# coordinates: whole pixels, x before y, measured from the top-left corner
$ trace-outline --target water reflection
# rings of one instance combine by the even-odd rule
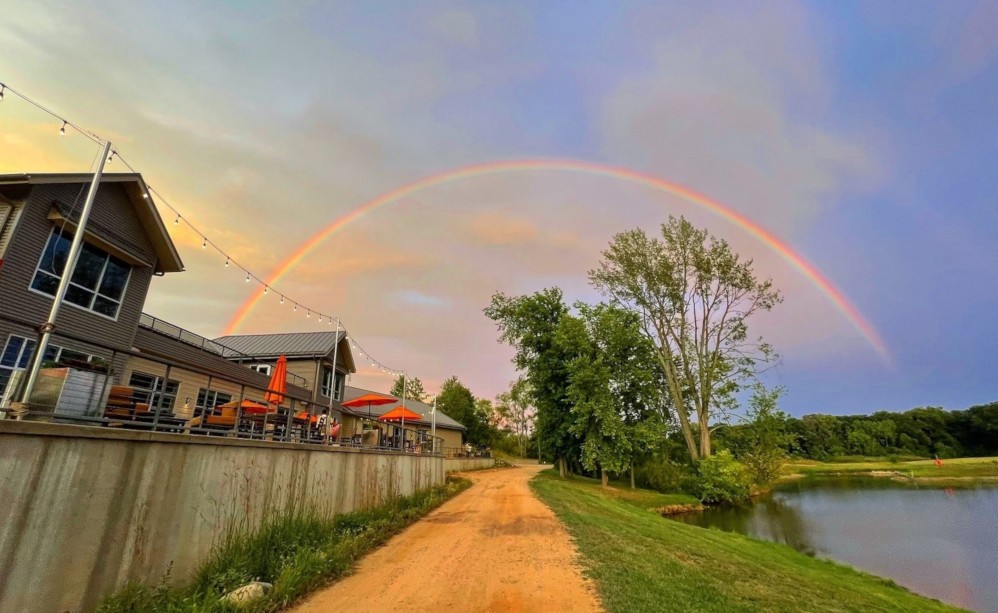
[[[807,480],[790,483],[750,506],[720,509],[677,517],[680,521],[744,534],[788,545],[808,554],[829,557],[892,579],[918,592],[956,605],[993,613],[998,611],[998,489],[937,489],[900,484],[884,479],[847,478]]]

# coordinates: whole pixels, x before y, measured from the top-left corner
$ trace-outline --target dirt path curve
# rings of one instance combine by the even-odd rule
[[[294,611],[298,613],[340,612],[415,611],[455,612],[506,611],[584,612],[600,610],[597,599],[574,562],[575,551],[567,533],[551,511],[531,493],[526,482],[544,467],[525,466],[467,474],[475,484],[362,560],[354,574],[315,594]]]

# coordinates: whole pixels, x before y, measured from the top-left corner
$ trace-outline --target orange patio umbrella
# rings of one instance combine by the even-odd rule
[[[279,405],[283,402],[287,387],[286,381],[287,377],[287,360],[285,355],[281,355],[278,360],[273,371],[268,387],[268,391],[265,395],[265,400],[272,404]]]
[[[398,406],[379,417],[379,420],[388,422],[391,421],[415,421],[422,420],[423,416],[404,407]]]
[[[233,401],[219,405],[215,408],[230,409],[240,408],[243,414],[262,414],[268,412],[269,409],[267,405],[254,401],[245,399],[240,402],[238,401]]]
[[[398,402],[398,398],[380,394],[370,393],[348,401],[342,402],[341,406],[352,408],[359,408],[366,405],[368,408],[368,416],[370,419],[370,407],[383,405]]]

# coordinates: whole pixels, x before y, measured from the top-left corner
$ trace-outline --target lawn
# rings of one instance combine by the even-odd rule
[[[788,463],[787,472],[810,475],[885,472],[894,472],[917,479],[932,479],[943,478],[972,480],[976,478],[987,480],[998,478],[998,458],[990,457],[981,458],[963,458],[942,460],[943,466],[937,466],[933,460],[900,461],[893,462],[885,458],[864,458],[859,461],[847,462],[834,461],[830,462],[800,461]]]
[[[706,612],[761,611],[954,611],[959,610],[911,593],[889,581],[838,564],[806,556],[786,546],[756,540],[736,534],[707,530],[662,518],[648,508],[690,501],[688,497],[664,495],[642,490],[632,493],[618,487],[605,491],[596,483],[579,479],[562,480],[551,470],[543,472],[530,482],[534,491],[562,520],[578,546],[587,575],[594,580],[605,608],[611,612],[673,611]]]

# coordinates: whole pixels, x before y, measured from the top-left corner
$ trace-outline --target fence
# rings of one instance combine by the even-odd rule
[[[357,416],[364,427],[360,434],[342,432],[343,424],[337,424],[325,406],[311,402],[310,391],[293,385],[283,391],[268,388],[269,383],[249,384],[245,381],[267,377],[220,356],[221,347],[191,333],[185,338],[182,329],[162,321],[146,319],[142,326],[199,351],[213,355],[215,369],[141,352],[115,349],[61,332],[56,338],[104,354],[90,364],[79,360],[47,362],[28,405],[27,419],[74,425],[190,435],[226,437],[264,441],[352,447],[424,455],[439,453],[444,439],[430,436],[427,432]],[[19,385],[21,376],[14,376],[7,383],[7,399],[19,396],[11,391]],[[6,402],[0,402],[0,420],[14,412]],[[284,396],[280,403],[266,403],[268,393]],[[124,374],[133,374],[129,385],[119,385]],[[178,400],[185,396],[188,400],[178,409]],[[23,374],[23,367],[13,369],[15,375]],[[191,396],[196,398],[193,408],[189,403]],[[4,319],[7,323],[25,324]]]
[[[467,458],[492,458],[492,450],[488,447],[466,445],[462,447],[443,448],[443,454],[446,459]]]

